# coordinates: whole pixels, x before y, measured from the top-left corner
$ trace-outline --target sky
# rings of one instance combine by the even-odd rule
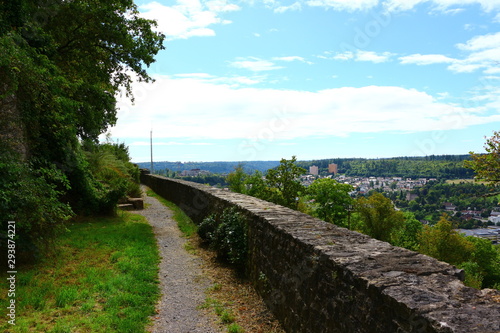
[[[157,81],[150,84],[135,82],[133,88],[135,103],[123,96],[118,97],[118,122],[109,131],[113,140],[127,144],[134,163],[150,161],[150,135],[152,130],[154,161],[241,161],[290,159],[294,155],[300,160],[348,157],[378,158],[404,156],[419,156],[484,152],[485,139],[500,129],[500,0],[155,0],[136,0],[141,16],[158,21],[156,29],[166,35],[165,46],[147,72]]]

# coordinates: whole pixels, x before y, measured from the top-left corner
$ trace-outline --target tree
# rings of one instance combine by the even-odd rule
[[[472,160],[464,162],[466,167],[475,170],[476,180],[480,180],[488,182],[492,185],[496,185],[500,183],[500,132],[495,131],[492,137],[488,138],[484,147],[487,153],[485,154],[478,154],[471,152],[470,153]]]
[[[243,165],[242,164],[238,164],[238,165],[233,172],[229,173],[227,177],[227,182],[229,183],[229,187],[231,191],[238,193],[244,193],[245,191],[245,180],[247,176],[243,169]]]
[[[299,182],[298,178],[307,171],[303,168],[299,167],[295,164],[296,160],[294,155],[291,160],[281,159],[279,166],[273,169],[268,170],[265,178],[267,186],[274,190],[271,200],[276,203],[293,209],[297,208],[299,193],[304,191],[304,186]]]
[[[32,229],[41,230],[49,235],[54,226],[67,219],[72,214],[66,212],[67,202],[76,213],[97,213],[104,199],[102,184],[96,175],[92,175],[82,142],[89,141],[96,143],[99,135],[116,122],[116,96],[121,91],[131,97],[131,85],[133,77],[145,81],[152,81],[144,69],[154,61],[154,57],[163,47],[163,35],[152,30],[155,22],[141,18],[133,0],[114,0],[106,1],[86,0],[72,1],[54,0],[48,1],[19,0],[0,2],[0,146],[14,168],[28,174],[25,179],[35,179],[37,189],[50,189],[38,200],[39,206],[52,212],[41,212],[21,222],[25,207],[17,205],[8,213],[18,219],[19,226],[27,225],[19,234],[28,239]],[[8,186],[0,189],[0,197],[14,197],[15,188]],[[65,204],[59,209],[51,209],[55,200]],[[52,218],[55,223],[44,223],[46,215]]]
[[[404,222],[402,228],[398,229],[395,234],[394,240],[392,243],[393,245],[405,248],[414,251],[418,251],[419,247],[419,238],[422,231],[423,227],[422,223],[416,219],[414,214],[410,212],[404,212]]]
[[[349,213],[348,208],[353,204],[353,200],[349,194],[349,192],[353,191],[353,186],[346,184],[342,184],[330,178],[316,179],[307,189],[307,192],[310,198],[314,200],[313,207],[313,211],[315,216],[325,221],[342,226],[347,226],[347,218]]]
[[[437,259],[454,265],[458,265],[469,260],[474,249],[474,244],[455,231],[452,223],[447,215],[443,214],[438,222],[434,227],[426,226],[425,225],[420,237],[420,246],[419,251],[424,254],[428,255]]]
[[[500,288],[500,247],[493,245],[489,240],[482,238],[469,236],[465,238],[475,246],[468,261],[477,265],[474,274],[479,275],[481,278],[482,283],[481,288]]]
[[[362,223],[360,227],[362,232],[370,236],[383,241],[391,242],[395,236],[395,232],[403,226],[404,221],[404,217],[402,212],[396,210],[391,200],[385,197],[380,193],[376,192],[368,198],[362,197],[357,200],[355,205],[356,209],[360,216]]]

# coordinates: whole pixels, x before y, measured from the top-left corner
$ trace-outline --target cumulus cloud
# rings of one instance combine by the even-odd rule
[[[283,68],[268,60],[264,60],[259,58],[253,57],[248,57],[246,58],[239,58],[234,61],[229,63],[230,66],[236,68],[245,69],[256,72],[267,71],[279,69]]]
[[[415,54],[398,58],[402,64],[430,65],[433,64],[449,64],[448,69],[457,73],[470,73],[482,69],[485,74],[493,74],[497,73],[499,67],[500,51],[500,32],[498,33],[475,36],[464,43],[460,43],[456,45],[458,49],[467,53],[463,58],[451,58],[444,55],[436,54]]]
[[[285,6],[279,6],[274,9],[274,12],[279,13],[283,13],[289,11],[300,11],[302,8],[301,2],[297,1],[292,4],[293,5]]]
[[[192,37],[215,36],[215,31],[210,26],[218,24],[228,24],[232,21],[225,20],[220,17],[221,13],[240,10],[240,7],[225,0],[213,0],[209,1],[191,0],[177,0],[176,5],[168,6],[159,3],[155,1],[139,6],[142,16],[148,19],[152,19],[158,21],[158,30],[165,34],[168,40],[179,39],[186,39]]]
[[[338,53],[331,57],[331,59],[338,60],[350,60],[371,62],[376,63],[380,63],[389,61],[394,54],[388,52],[378,53],[371,51],[365,51],[359,50],[355,52],[349,51]],[[318,56],[321,58],[327,58],[322,56]]]
[[[329,8],[340,11],[370,10],[381,4],[389,11],[404,11],[411,10],[418,5],[426,3],[430,4],[435,10],[448,14],[454,15],[463,11],[463,6],[474,5],[479,5],[483,11],[488,12],[500,9],[500,0],[379,0],[323,0],[305,0],[305,2],[308,6]]]
[[[456,62],[456,59],[451,58],[443,55],[437,54],[429,54],[425,55],[419,54],[412,54],[414,55],[404,56],[399,58],[400,62],[404,64],[429,65],[434,64],[451,63]]]
[[[378,5],[379,1],[377,0],[351,0],[347,1],[343,0],[310,0],[305,2],[306,4],[313,7],[320,7],[331,8],[335,10],[341,11],[345,10],[348,11],[363,10],[370,9]]]
[[[201,142],[205,139],[241,139],[256,138],[264,132],[276,139],[291,139],[315,136],[344,136],[357,133],[394,132],[413,132],[437,130],[459,129],[474,125],[500,121],[500,114],[489,114],[481,107],[464,107],[445,103],[424,92],[413,89],[389,86],[345,87],[314,92],[291,90],[263,89],[248,87],[236,87],[225,84],[218,84],[195,77],[176,77],[156,76],[157,82],[153,84],[136,83],[134,89],[136,93],[136,106],[130,105],[128,101],[120,99],[119,103],[118,126],[110,130],[114,138],[144,138],[154,124],[156,138],[169,138],[175,142],[174,138],[188,138]],[[498,105],[498,95],[492,95],[488,101],[490,105]]]
[[[460,8],[450,8],[452,7],[472,5],[480,5],[483,11],[489,12],[500,9],[500,0],[388,0],[383,3],[388,9],[392,11],[396,10],[400,11],[411,10],[416,6],[423,3],[428,3],[434,6],[434,9],[442,11],[448,14],[455,14],[463,10]]]

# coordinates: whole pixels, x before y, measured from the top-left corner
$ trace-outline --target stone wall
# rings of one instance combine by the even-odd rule
[[[341,333],[360,332],[388,333],[397,332],[475,332],[500,333],[500,292],[491,290],[479,291],[462,285],[463,272],[452,266],[429,257],[391,245],[343,228],[338,227],[293,210],[251,197],[213,188],[199,184],[142,173],[141,181],[166,199],[177,204],[197,223],[209,214],[234,206],[247,217],[249,230],[249,275],[257,290],[268,306],[288,332],[337,332]]]

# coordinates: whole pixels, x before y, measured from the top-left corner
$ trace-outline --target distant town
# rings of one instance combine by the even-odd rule
[[[457,193],[470,192],[469,198],[480,197],[487,188],[472,181],[472,173],[463,167],[463,160],[467,159],[467,155],[451,155],[420,158],[399,158],[375,160],[359,159],[337,159],[338,163],[331,163],[335,159],[315,161],[298,161],[299,165],[308,171],[300,177],[301,183],[306,187],[319,178],[330,178],[353,187],[352,197],[368,195],[374,191],[380,192],[392,199],[397,209],[412,211],[423,224],[434,224],[442,213],[448,213],[457,224],[461,232],[467,235],[487,238],[498,244],[500,236],[500,206],[497,198],[470,200],[456,197]],[[156,173],[172,177],[178,177],[227,189],[226,176],[239,165],[243,166],[246,172],[250,174],[256,170],[264,174],[269,169],[278,165],[278,161],[259,162],[207,162],[193,163],[155,162]],[[428,193],[435,194],[437,185],[452,187],[449,194],[434,198],[427,197]],[[367,175],[368,172],[387,175]],[[141,167],[149,167],[148,163],[142,163]],[[437,176],[418,177],[418,175],[433,175]],[[453,179],[454,183],[445,183]]]

